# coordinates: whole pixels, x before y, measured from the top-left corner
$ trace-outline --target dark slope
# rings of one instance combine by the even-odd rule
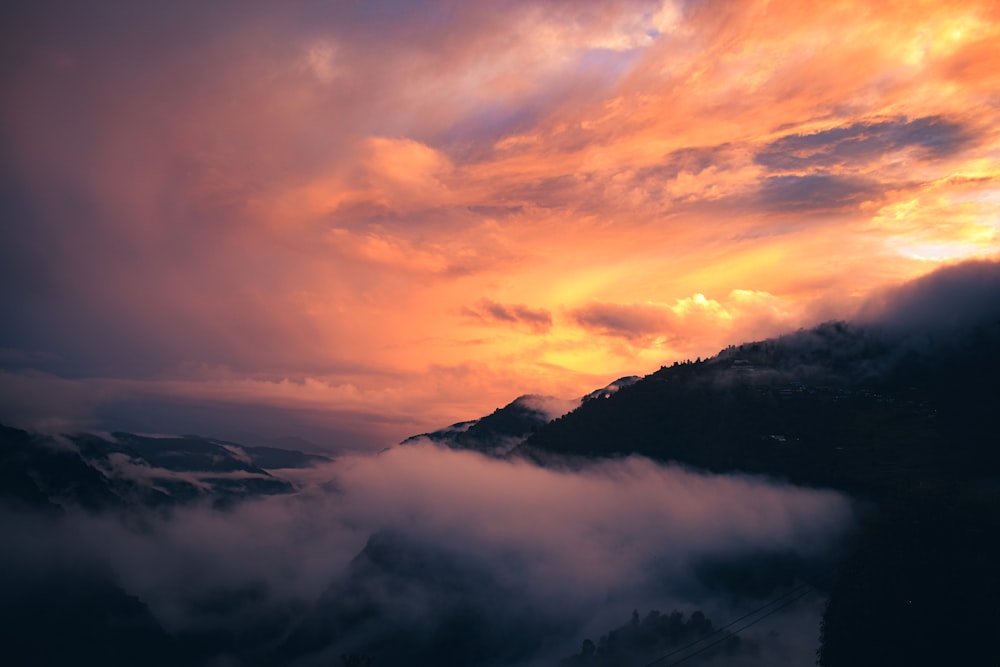
[[[728,348],[709,360],[663,368],[602,401],[591,401],[534,432],[515,453],[542,460],[553,454],[610,457],[638,453],[658,460],[678,462],[718,472],[742,471],[780,476],[798,483],[829,486],[856,491],[882,491],[924,479],[964,479],[1000,474],[1000,449],[992,416],[1000,399],[1000,322],[987,322],[944,336],[902,335],[875,328],[833,323],[775,339]]]
[[[24,666],[72,665],[99,665],[103,667],[190,664],[178,645],[163,629],[142,601],[127,593],[108,576],[78,568],[38,571],[28,571],[20,567],[16,572],[0,571],[0,586],[4,592],[0,610],[0,634],[5,664]]]
[[[893,499],[869,517],[858,532],[831,593],[823,621],[819,663],[825,667],[872,667],[886,665],[930,666],[943,665],[1000,665],[1000,644],[994,638],[1000,615],[996,603],[1000,590],[1000,498],[995,489],[947,489],[927,487]]]

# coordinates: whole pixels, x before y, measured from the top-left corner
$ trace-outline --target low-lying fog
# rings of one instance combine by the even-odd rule
[[[21,537],[6,547],[8,568],[58,572],[69,567],[107,573],[117,585],[146,604],[169,634],[225,631],[237,637],[249,627],[271,624],[248,654],[276,656],[281,664],[339,664],[341,654],[357,652],[375,656],[375,666],[395,664],[395,647],[449,645],[448,632],[459,632],[486,664],[558,665],[559,659],[578,652],[584,637],[595,640],[638,613],[703,610],[717,627],[789,588],[803,572],[820,572],[851,518],[850,502],[841,493],[792,487],[758,477],[709,475],[635,458],[556,469],[422,444],[392,448],[377,456],[347,456],[315,469],[274,471],[301,486],[299,493],[251,500],[226,511],[202,507],[176,509],[168,516],[96,516],[71,513],[57,519],[6,517]],[[812,664],[823,597],[817,592],[746,632],[760,647],[754,664]],[[222,664],[239,664],[244,660],[220,649]],[[471,630],[455,630],[456,614],[469,620]]]

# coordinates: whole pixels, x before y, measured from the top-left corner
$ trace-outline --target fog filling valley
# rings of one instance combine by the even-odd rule
[[[297,493],[252,499],[226,510],[186,506],[164,513],[121,516],[72,513],[53,519],[10,514],[3,519],[21,538],[5,547],[5,572],[33,572],[42,577],[68,570],[101,573],[146,604],[168,634],[226,631],[237,636],[263,624],[282,635],[267,639],[271,644],[300,646],[280,661],[289,664],[334,664],[340,655],[358,651],[373,653],[390,638],[429,636],[458,610],[477,618],[476,641],[495,658],[489,664],[552,664],[626,621],[633,611],[703,611],[718,627],[792,585],[788,563],[822,563],[851,521],[850,501],[840,493],[787,486],[760,477],[708,475],[635,457],[555,469],[420,443],[389,449],[378,455],[349,455],[319,467],[274,472],[297,483]],[[745,634],[761,639],[757,665],[810,662],[817,642],[823,594],[815,593]],[[781,557],[783,574],[750,590],[723,574],[743,560]],[[342,617],[359,598],[378,612],[363,622],[323,628],[323,617]],[[241,664],[235,657],[221,655],[222,664]]]

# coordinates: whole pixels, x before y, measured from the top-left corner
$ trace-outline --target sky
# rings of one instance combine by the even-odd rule
[[[337,447],[377,447],[456,421],[478,417],[526,392],[572,398],[625,376],[830,319],[851,317],[883,289],[967,259],[1000,259],[1000,6],[995,2],[534,1],[420,0],[141,3],[112,0],[89,3],[38,0],[0,11],[0,421],[43,429],[118,428],[144,431],[299,435]]]

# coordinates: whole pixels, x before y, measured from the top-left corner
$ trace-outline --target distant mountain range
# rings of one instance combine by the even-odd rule
[[[304,468],[329,460],[324,456],[271,447],[253,447],[197,436],[147,436],[119,432],[106,435],[88,434],[48,436],[0,425],[0,503],[19,508],[58,512],[71,505],[94,511],[140,507],[162,508],[193,502],[207,502],[220,507],[248,497],[293,492],[292,485],[270,471],[283,468]]]

